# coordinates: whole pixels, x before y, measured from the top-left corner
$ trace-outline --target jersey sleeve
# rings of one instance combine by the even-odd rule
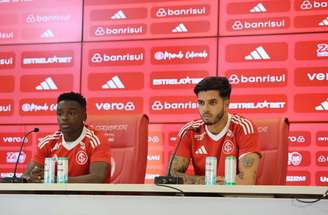
[[[185,157],[187,158],[191,158],[192,154],[191,148],[192,144],[192,134],[191,130],[189,130],[181,136],[178,140],[176,147],[176,155],[179,156]]]
[[[91,157],[91,163],[94,162],[99,162],[97,161],[105,162],[109,164],[111,163],[111,148],[109,143],[106,137],[103,135],[99,133],[95,134],[98,138],[100,142],[100,143],[93,151]]]
[[[261,150],[259,142],[259,137],[256,126],[252,123],[253,129],[250,130],[252,131],[245,132],[245,130],[240,128],[241,129],[238,129],[237,141],[239,148],[239,157],[240,157],[248,153],[250,153],[255,152],[260,154],[260,150]]]
[[[44,161],[47,156],[48,158],[49,153],[49,149],[50,141],[47,141],[47,137],[43,137],[39,142],[36,148],[36,151],[32,158],[32,161],[41,165],[44,165]]]

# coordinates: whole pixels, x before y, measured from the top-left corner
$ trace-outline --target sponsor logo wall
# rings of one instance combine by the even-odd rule
[[[196,98],[192,93],[193,86],[197,83],[205,76],[212,75],[216,75],[216,64],[217,54],[216,52],[217,40],[213,38],[209,39],[184,39],[145,41],[140,41],[137,43],[133,41],[110,42],[84,43],[83,50],[84,54],[83,58],[82,79],[82,93],[88,97],[89,104],[88,109],[90,114],[108,114],[123,113],[127,114],[146,113],[150,118],[152,122],[179,122],[188,120],[197,114],[197,105]],[[182,42],[187,45],[181,45]]]
[[[287,178],[287,185],[304,185],[327,186],[328,182],[327,180],[328,152],[328,134],[327,127],[325,123],[300,123],[298,124],[291,124],[290,128],[289,139],[288,169]]]
[[[251,116],[267,117],[270,116],[282,116],[287,117],[291,122],[300,121],[320,121],[328,119],[328,113],[327,109],[328,101],[328,81],[327,76],[328,66],[328,57],[327,53],[328,44],[328,40],[325,39],[328,35],[320,33],[321,34],[305,34],[270,36],[248,36],[235,38],[231,37],[227,38],[219,38],[219,74],[224,75],[229,79],[234,89],[233,90],[230,106],[231,111]]]
[[[9,176],[14,167],[9,161],[14,159],[24,132],[35,126],[40,128],[40,132],[31,136],[24,148],[25,160],[19,167],[20,174],[33,154],[38,138],[56,129],[56,98],[62,91],[78,91],[88,98],[88,114],[127,114],[146,113],[150,119],[148,144],[149,148],[146,182],[153,183],[154,176],[166,174],[170,157],[176,143],[176,135],[183,123],[199,118],[196,98],[192,91],[195,84],[207,75],[226,75],[234,88],[230,106],[231,111],[250,117],[287,117],[291,123],[290,144],[287,181],[289,185],[327,185],[328,179],[326,160],[328,156],[327,149],[328,93],[328,0],[269,0],[263,1],[235,0],[207,1],[193,0],[123,0],[119,1],[95,0],[57,2],[52,0],[0,0],[0,126],[4,132],[0,134],[0,176]]]
[[[236,35],[247,35],[270,34],[277,34],[309,32],[327,32],[328,26],[328,18],[327,14],[328,8],[328,1],[324,0],[279,0],[257,1],[225,0],[220,0],[220,8],[219,19],[220,27],[219,31],[221,36]]]
[[[2,46],[0,50],[0,78],[1,82],[0,93],[0,123],[5,124],[32,123],[52,123],[56,122],[55,114],[56,108],[56,99],[59,93],[66,91],[79,91],[80,87],[80,53],[81,45],[78,43],[68,43],[64,44],[18,45]]]
[[[176,0],[166,1],[117,1],[117,3],[106,1],[97,1],[90,0],[85,1],[84,12],[84,41],[114,40],[144,39],[163,38],[178,38],[206,36],[216,36],[218,29],[218,21],[217,17],[218,11],[218,1],[209,0],[199,1],[180,1]]]
[[[82,28],[82,1],[78,0],[70,0],[58,2],[51,0],[2,0],[0,3],[0,44],[27,43],[37,43],[60,42],[80,42],[82,34],[81,32]]]

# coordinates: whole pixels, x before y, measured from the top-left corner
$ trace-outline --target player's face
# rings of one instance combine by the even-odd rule
[[[63,133],[66,138],[66,135],[71,136],[79,136],[80,132],[81,132],[84,125],[83,121],[87,120],[86,119],[86,113],[85,111],[78,102],[69,100],[63,100],[58,103],[57,110],[57,121],[60,129]]]
[[[207,91],[202,91],[198,93],[198,100],[199,110],[201,117],[206,125],[213,125],[219,123],[220,121],[227,112],[227,105],[229,101],[230,100],[225,100],[221,98],[218,92],[214,90],[211,90]]]

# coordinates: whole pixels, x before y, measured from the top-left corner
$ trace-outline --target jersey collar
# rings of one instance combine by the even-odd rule
[[[62,136],[62,145],[63,145],[65,149],[70,150],[72,149],[82,141],[86,135],[87,131],[87,128],[84,126],[82,131],[79,137],[75,140],[71,142],[66,142],[63,135]]]
[[[223,137],[227,132],[230,125],[231,118],[231,114],[228,114],[228,118],[227,122],[225,126],[220,133],[216,134],[211,133],[208,129],[206,124],[205,127],[206,132],[210,138],[214,140],[215,141],[217,141]]]

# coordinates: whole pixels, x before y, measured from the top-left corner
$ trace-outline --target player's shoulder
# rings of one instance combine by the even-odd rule
[[[54,142],[57,142],[61,137],[61,132],[59,131],[57,131],[53,133],[45,136],[40,139],[38,145],[38,146],[40,149]]]
[[[241,129],[245,135],[252,134],[257,132],[255,124],[249,119],[245,117],[235,114],[230,114],[230,117],[232,125],[234,125],[237,129]]]
[[[181,137],[185,135],[187,131],[196,131],[200,129],[204,124],[204,121],[201,119],[196,119],[198,120],[193,120],[186,123],[182,126],[178,134],[178,137]]]
[[[98,131],[92,127],[86,126],[86,137],[91,145],[92,148],[96,148],[98,146],[102,144],[106,144],[107,142],[105,137],[103,133],[99,131]]]

